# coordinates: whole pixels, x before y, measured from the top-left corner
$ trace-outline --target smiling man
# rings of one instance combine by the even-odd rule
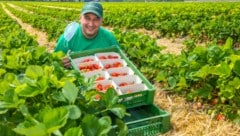
[[[74,22],[70,23],[65,29],[64,33],[62,34],[58,40],[58,41],[54,50],[55,52],[60,51],[66,53],[70,51],[73,52],[85,51],[86,50],[101,48],[105,48],[113,46],[118,46],[119,48],[119,44],[113,33],[106,29],[101,26],[103,21],[103,9],[102,5],[98,2],[88,2],[83,6],[80,17],[80,23]],[[63,60],[64,67],[70,67],[70,60],[65,57]]]

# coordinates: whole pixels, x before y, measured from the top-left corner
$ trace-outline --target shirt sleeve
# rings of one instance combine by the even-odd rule
[[[67,40],[64,38],[64,35],[61,35],[60,38],[59,38],[57,43],[54,49],[54,53],[55,52],[61,51],[66,54],[68,50],[69,49]]]
[[[61,51],[65,53],[66,54],[70,48],[70,44],[69,46],[71,40],[72,40],[75,34],[79,28],[79,24],[77,22],[73,22],[69,24],[68,24],[64,31],[64,32],[60,37],[58,40],[58,41],[54,50],[54,52]]]

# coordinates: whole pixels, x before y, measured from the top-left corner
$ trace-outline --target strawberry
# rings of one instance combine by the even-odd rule
[[[108,58],[105,56],[99,56],[100,61],[101,60],[106,59]]]
[[[224,114],[223,116],[220,112],[216,117],[217,120],[220,121],[225,120]]]
[[[119,73],[115,72],[114,72],[110,74],[112,75],[111,76],[115,77],[119,76]]]
[[[124,82],[123,82],[118,85],[120,86],[125,86],[129,84],[125,82]]]
[[[99,77],[95,80],[97,81],[104,80],[104,77]]]
[[[119,76],[126,76],[128,74],[126,73],[123,73],[119,74]]]
[[[98,64],[94,64],[92,65],[94,69],[99,69],[99,65]]]
[[[109,55],[108,58],[111,59],[118,59],[118,56],[114,55]]]
[[[110,64],[106,64],[104,68],[107,69],[111,68],[111,65]]]
[[[120,62],[116,62],[112,64],[112,67],[122,67],[122,64]]]
[[[214,106],[218,103],[218,99],[216,97],[214,100],[213,98],[211,102],[212,104]]]
[[[100,83],[96,85],[96,90],[100,91],[104,89],[103,88],[102,83],[101,85]]]
[[[86,58],[88,59],[84,59],[83,62],[87,62],[92,61],[94,60],[91,58]]]
[[[98,93],[95,97],[95,100],[98,101],[101,99],[101,95],[99,94]]]
[[[81,70],[85,69],[85,66],[81,65],[79,66],[79,70]]]

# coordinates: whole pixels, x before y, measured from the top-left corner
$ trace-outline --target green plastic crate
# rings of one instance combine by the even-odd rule
[[[127,117],[129,116],[124,117],[123,120],[127,125],[129,130],[128,136],[156,136],[156,135],[165,133],[170,130],[170,114],[166,111],[159,108],[154,104],[150,104],[152,105],[146,105],[128,109],[127,112],[131,114],[131,116]],[[118,132],[118,130],[117,126],[113,126],[112,130],[110,131],[109,136],[117,136]]]
[[[121,57],[123,59],[126,61],[128,67],[129,67],[133,70],[135,74],[139,76],[139,77],[142,81],[147,87],[149,89],[145,90],[136,92],[128,94],[119,95],[120,100],[119,102],[124,105],[127,107],[125,108],[131,108],[144,105],[152,104],[153,102],[155,90],[155,88],[143,75],[136,67],[127,57],[123,51],[119,48],[115,47],[110,47],[112,48],[97,49],[93,50],[89,50],[81,52],[77,52],[69,54],[70,59],[73,60],[73,59],[82,57],[96,54],[97,53],[110,52],[114,52],[118,53]],[[73,68],[80,71],[76,65],[72,60],[72,64]]]

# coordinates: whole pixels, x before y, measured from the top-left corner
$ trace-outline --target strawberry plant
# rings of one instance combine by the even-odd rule
[[[86,79],[77,71],[73,70],[68,70],[63,67],[61,63],[61,59],[64,55],[60,52],[56,53],[51,53],[47,52],[45,47],[37,46],[36,41],[25,33],[15,22],[8,18],[3,14],[0,15],[1,20],[6,20],[3,25],[7,27],[9,23],[15,23],[16,27],[12,27],[0,29],[2,31],[15,31],[15,33],[6,33],[4,35],[0,35],[0,38],[11,36],[15,34],[15,38],[10,41],[19,41],[12,44],[10,42],[0,41],[5,46],[1,46],[0,77],[0,127],[1,135],[11,136],[18,135],[24,135],[28,136],[37,135],[86,135],[90,136],[105,135],[110,131],[115,120],[110,115],[114,114],[119,123],[121,133],[127,133],[127,126],[120,120],[127,114],[125,107],[122,105],[118,104],[118,96],[114,90],[109,88],[105,93],[98,92],[94,87],[94,81]],[[100,99],[96,101],[96,96],[100,94]],[[17,35],[19,30],[22,35]],[[23,34],[25,39],[21,39]],[[30,43],[35,43],[31,45]]]
[[[172,55],[164,60],[161,64],[160,71],[154,81],[165,83],[165,89],[171,91],[184,95],[188,98],[188,100],[194,101],[203,100],[206,102],[210,102],[214,99],[218,98],[219,102],[215,103],[211,111],[221,111],[224,115],[226,117],[234,121],[238,122],[240,117],[238,109],[232,107],[239,106],[239,87],[238,83],[239,77],[239,58],[239,52],[232,49],[232,40],[233,39],[229,38],[224,46],[210,45],[206,47],[197,46],[189,48],[189,51],[182,51],[182,54],[177,56]],[[165,57],[159,56],[163,59]]]

